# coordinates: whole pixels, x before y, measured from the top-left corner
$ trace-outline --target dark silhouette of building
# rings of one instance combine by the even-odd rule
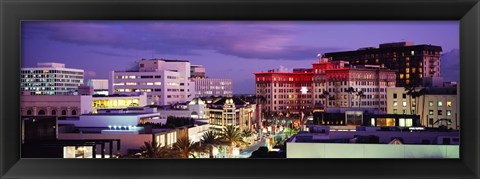
[[[397,70],[397,80],[396,85],[400,87],[411,86],[415,87],[422,86],[431,86],[438,83],[442,83],[440,69],[440,53],[443,49],[439,46],[429,45],[415,45],[410,42],[397,42],[395,43],[390,43],[380,44],[378,48],[371,47],[367,48],[363,48],[353,51],[349,51],[325,53],[325,57],[329,58],[333,61],[349,61],[351,65],[377,65],[394,70]]]

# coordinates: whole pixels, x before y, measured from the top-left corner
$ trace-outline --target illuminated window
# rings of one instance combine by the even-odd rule
[[[447,107],[451,107],[452,106],[452,102],[451,101],[447,101]]]
[[[410,64],[408,61],[406,64],[407,67],[411,65]]]
[[[405,69],[406,73],[410,73],[410,68],[407,68]]]
[[[161,85],[161,82],[155,82],[154,85]]]
[[[397,114],[397,109],[394,109],[393,112],[393,114]]]
[[[412,56],[416,54],[415,53],[414,51],[411,51],[411,54]]]
[[[429,110],[429,115],[433,115],[433,110]]]
[[[416,68],[412,68],[412,73],[416,73]]]
[[[419,78],[423,78],[423,75],[421,74],[419,74]]]
[[[407,102],[405,101],[403,101],[402,104],[403,107],[406,107],[407,106]]]
[[[429,101],[429,106],[432,107],[433,107],[433,101]]]
[[[393,106],[398,106],[398,105],[397,101],[394,101],[393,104]]]
[[[437,104],[438,107],[442,107],[443,106],[443,102],[442,101],[438,101]]]
[[[451,110],[447,110],[447,116],[451,116],[451,112],[452,114]]]
[[[402,79],[404,78],[404,74],[400,74],[399,78],[400,76],[400,79]]]
[[[406,74],[406,78],[409,79],[410,78],[410,74]]]

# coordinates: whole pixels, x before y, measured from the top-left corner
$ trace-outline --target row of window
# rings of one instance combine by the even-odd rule
[[[47,74],[51,73],[62,74],[81,75],[85,74],[82,72],[67,71],[61,70],[21,70],[21,74]]]
[[[144,79],[157,78],[161,78],[161,76],[159,75],[154,75],[156,76],[152,75],[137,76],[135,75],[118,75],[114,77],[116,78],[114,79]]]
[[[36,115],[40,116],[44,116],[46,115],[46,111],[44,110],[39,110]],[[57,115],[57,111],[56,110],[52,110],[50,114],[50,115],[55,116]],[[30,116],[34,114],[33,113],[32,110],[27,110],[26,114]],[[62,110],[61,113],[62,116],[66,116],[67,115],[67,111],[66,110]],[[77,114],[76,110],[72,110],[71,113],[72,116],[78,115]]]
[[[124,82],[126,83],[121,82],[119,83],[115,83],[112,85],[116,86],[131,85],[131,86],[140,85],[161,85],[161,82],[138,82],[140,83],[132,82]]]

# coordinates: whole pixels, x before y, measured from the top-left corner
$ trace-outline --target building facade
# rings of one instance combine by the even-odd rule
[[[315,104],[319,103],[327,107],[344,107],[373,108],[382,111],[386,111],[386,94],[387,88],[395,87],[396,83],[396,72],[374,65],[369,65],[349,66],[348,62],[342,61],[330,62],[325,58],[321,58],[319,62],[313,64],[315,74],[313,80],[314,96],[313,96]]]
[[[313,88],[312,84],[313,73],[309,72],[278,72],[271,70],[267,72],[260,72],[254,73],[256,82],[256,88],[257,104],[262,104],[262,111],[282,112],[287,111],[293,113],[299,113],[312,110],[314,105],[313,100]]]
[[[68,117],[78,117],[82,113],[81,98],[85,98],[87,96],[71,95],[22,95],[21,98],[21,116],[45,116]]]
[[[210,126],[212,129],[221,131],[224,127],[229,126],[233,126],[237,127],[242,131],[247,128],[251,129],[254,123],[255,119],[255,104],[250,104],[240,99],[236,98],[227,97],[223,97],[218,99],[207,107],[208,115],[210,122]]]
[[[108,79],[91,79],[87,81],[87,86],[92,86],[94,91],[94,94],[104,95],[108,95],[109,93],[109,86]]]
[[[412,95],[404,87],[399,87],[395,88],[391,88],[387,90],[387,112],[393,114],[410,114],[419,115],[421,119],[421,125],[427,127],[435,127],[444,126],[448,128],[456,129],[460,129],[459,111],[459,107],[457,91],[456,87],[452,88],[426,88],[422,90],[422,88],[416,88],[415,90],[417,94]]]
[[[363,108],[373,108],[382,111],[386,111],[386,89],[396,85],[396,76],[395,71],[390,70],[373,65],[368,65],[350,66],[348,62],[344,61],[338,61],[332,62],[326,58],[320,58],[319,62],[312,64],[314,69],[296,69],[295,72],[277,72],[273,71],[257,73],[254,73],[256,78],[256,94],[258,99],[257,103],[261,103],[263,107],[262,111],[285,112],[301,113],[302,112],[310,112],[316,104],[320,104],[325,107],[341,107],[350,108],[354,107]]]
[[[21,68],[21,88],[24,93],[28,93],[31,95],[58,95],[77,94],[78,90],[78,86],[83,85],[84,75],[84,70],[81,69],[65,68],[65,64],[48,62],[49,63],[38,63],[37,67]]]
[[[232,80],[230,79],[207,78],[195,78],[197,79],[192,79],[195,83],[195,97],[211,97],[209,96],[219,97],[223,96],[224,97],[230,97],[233,95],[232,86]]]
[[[407,86],[434,86],[442,82],[441,78],[440,63],[440,54],[442,50],[441,46],[427,45],[415,45],[410,42],[400,42],[396,43],[390,43],[380,44],[378,48],[372,47],[359,49],[355,51],[350,51],[327,53],[324,56],[334,61],[348,61],[352,65],[376,65],[390,69],[398,70],[396,82],[398,86],[404,87]]]
[[[123,94],[130,95],[142,92],[146,92],[148,97],[148,104],[155,104],[160,105],[173,104],[179,102],[187,102],[193,98],[189,87],[190,83],[189,76],[190,78],[190,62],[183,60],[175,60],[153,59],[148,60],[142,59],[139,63],[138,70],[132,71],[115,71],[111,73],[110,94]]]

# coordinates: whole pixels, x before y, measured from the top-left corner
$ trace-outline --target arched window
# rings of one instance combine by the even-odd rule
[[[31,110],[27,110],[27,115],[32,115],[32,111]]]
[[[73,116],[77,115],[77,114],[76,110],[72,110],[71,115]]]
[[[64,116],[68,115],[67,114],[66,110],[62,110],[62,115]]]
[[[56,112],[56,110],[52,110],[51,113],[52,116],[57,115]]]
[[[45,111],[43,110],[39,110],[38,115],[45,115]]]

